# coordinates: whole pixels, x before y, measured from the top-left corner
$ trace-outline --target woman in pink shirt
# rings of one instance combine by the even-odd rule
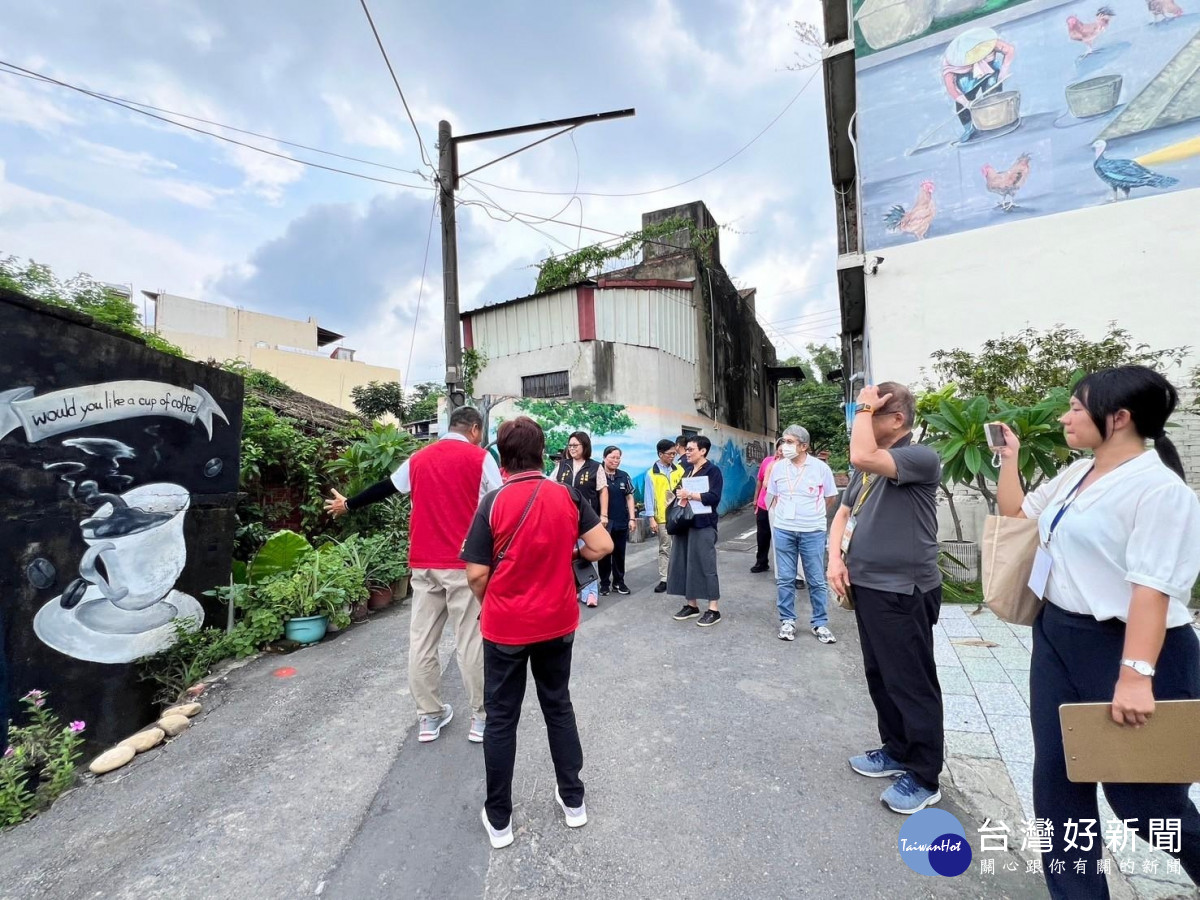
[[[754,574],[769,571],[768,558],[771,540],[771,528],[766,501],[766,482],[771,466],[782,456],[782,437],[776,441],[775,455],[764,458],[758,472],[756,490],[756,510],[757,544],[756,562],[750,571]]]

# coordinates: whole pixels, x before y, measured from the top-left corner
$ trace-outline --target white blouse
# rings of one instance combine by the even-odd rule
[[[1075,463],[1026,497],[1022,508],[1027,518],[1037,518],[1044,547],[1055,515],[1068,502],[1047,549],[1053,561],[1046,592],[1048,601],[1067,611],[1094,616],[1098,620],[1116,618],[1127,622],[1133,584],[1160,591],[1170,598],[1166,626],[1175,627],[1192,622],[1187,603],[1200,570],[1200,501],[1188,485],[1163,464],[1152,449],[1125,463],[1068,499],[1072,489],[1085,477],[1094,461],[1088,457]]]

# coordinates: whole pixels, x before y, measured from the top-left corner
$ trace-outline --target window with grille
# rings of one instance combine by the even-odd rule
[[[568,371],[560,371],[522,377],[522,396],[526,398],[549,398],[568,397],[570,393]]]

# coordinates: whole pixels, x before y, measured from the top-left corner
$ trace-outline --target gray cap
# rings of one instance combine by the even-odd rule
[[[800,425],[792,425],[785,428],[784,435],[789,435],[795,437],[799,443],[806,444],[810,444],[810,436],[808,431]]]

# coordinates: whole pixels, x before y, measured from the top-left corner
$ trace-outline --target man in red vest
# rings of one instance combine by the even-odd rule
[[[409,671],[411,693],[419,711],[419,742],[435,741],[454,715],[451,705],[440,701],[441,669],[437,650],[448,619],[454,627],[458,662],[472,714],[468,740],[482,744],[485,725],[483,689],[483,647],[479,622],[481,607],[468,585],[464,562],[458,558],[481,496],[501,486],[502,480],[494,458],[482,448],[483,422],[479,411],[465,406],[451,414],[448,433],[411,456],[392,476],[347,499],[336,491],[324,507],[335,517],[398,493],[412,493],[409,560],[412,575],[413,597],[410,630]]]

